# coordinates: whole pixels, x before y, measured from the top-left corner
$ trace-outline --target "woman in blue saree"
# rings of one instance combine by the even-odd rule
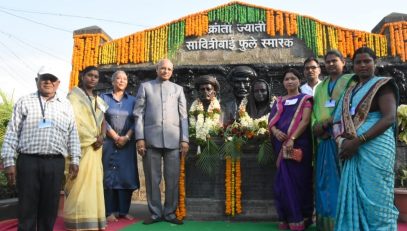
[[[338,201],[335,227],[335,231],[350,230],[364,230],[385,231],[397,230],[397,219],[398,213],[393,203],[394,180],[395,142],[395,127],[398,92],[397,87],[391,78],[380,77],[374,76],[376,55],[370,48],[363,47],[356,50],[353,58],[354,70],[355,74],[349,88],[342,97],[334,114],[333,127],[335,139],[339,148],[339,157],[343,161],[343,165],[338,195]]]
[[[279,218],[279,229],[303,230],[312,223],[313,203],[312,164],[312,144],[310,128],[309,129],[312,105],[312,96],[299,93],[300,79],[300,73],[294,69],[289,69],[284,75],[283,84],[287,91],[287,95],[277,98],[271,110],[269,120],[269,127],[275,154],[279,152],[277,160],[277,170],[274,185],[274,191],[275,203]],[[301,150],[302,154],[302,158],[295,158],[295,150]]]

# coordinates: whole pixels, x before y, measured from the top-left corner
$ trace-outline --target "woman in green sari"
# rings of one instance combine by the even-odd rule
[[[336,210],[338,186],[339,188],[340,173],[337,155],[337,148],[335,142],[332,138],[332,119],[331,115],[341,95],[346,88],[351,77],[351,74],[343,74],[343,70],[345,66],[345,61],[341,53],[336,50],[330,50],[325,56],[325,66],[329,75],[319,84],[316,87],[314,94],[314,101],[312,117],[312,121],[313,133],[317,141],[315,168],[315,196],[316,220],[317,230],[326,231],[333,230]]]

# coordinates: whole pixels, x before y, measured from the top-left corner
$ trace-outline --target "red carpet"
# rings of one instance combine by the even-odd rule
[[[125,219],[119,219],[119,221],[118,222],[114,222],[108,223],[108,225],[106,229],[106,231],[116,231],[121,229],[127,226],[135,223],[139,221],[138,219],[130,220],[132,221]],[[0,221],[0,231],[16,231],[17,229],[17,221],[16,219],[12,219],[10,220]],[[65,229],[63,223],[63,219],[62,217],[58,217],[55,224],[54,229],[54,231],[64,231]]]

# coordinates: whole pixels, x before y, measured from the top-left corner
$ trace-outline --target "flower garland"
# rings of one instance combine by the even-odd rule
[[[99,46],[110,39],[104,33],[98,33],[96,34],[84,34],[74,35],[74,46],[72,56],[72,68],[69,87],[71,89],[78,84],[79,80],[78,81],[79,72],[87,66],[93,65],[98,66]]]
[[[242,212],[242,207],[241,200],[242,196],[241,187],[241,177],[240,158],[242,150],[242,144],[246,141],[240,137],[243,135],[250,136],[250,134],[246,134],[242,132],[240,128],[248,126],[251,122],[251,119],[246,112],[247,98],[244,98],[239,106],[238,111],[240,122],[235,121],[232,125],[230,125],[226,128],[225,135],[225,149],[228,150],[226,154],[225,181],[225,214],[230,216],[234,216]]]
[[[404,63],[407,59],[407,22],[390,22],[392,23],[388,23],[384,24],[382,28],[380,33],[383,33],[388,29],[390,37],[390,41],[391,55],[394,56],[398,55]]]
[[[352,57],[354,50],[366,45],[373,49],[378,57],[384,57],[388,55],[388,41],[383,31],[389,30],[389,48],[392,56],[398,55],[404,63],[407,59],[407,22],[394,22],[384,24],[379,35],[366,32],[343,28],[306,16],[245,3],[231,2],[221,6],[194,14],[185,17],[157,27],[132,34],[112,41],[103,33],[74,35],[74,45],[72,59],[72,68],[70,84],[70,88],[78,84],[78,72],[88,65],[113,64],[118,65],[132,63],[136,64],[141,63],[156,62],[162,58],[174,56],[186,37],[193,36],[202,36],[207,35],[210,23],[240,23],[238,24],[266,22],[266,33],[272,37],[285,35],[290,36],[296,36],[304,41],[305,45],[320,57],[330,49],[339,49],[346,57]]]
[[[225,192],[226,196],[225,203],[225,214],[227,215],[234,216],[242,213],[242,208],[241,199],[242,195],[241,188],[241,170],[240,159],[233,159],[229,156],[230,157],[226,157],[225,178]]]
[[[246,111],[246,108],[248,101],[245,97],[240,104],[238,110],[239,119],[230,125],[226,127],[224,134],[225,140],[224,148],[226,164],[225,171],[225,194],[226,198],[225,203],[225,214],[228,215],[233,216],[242,212],[242,206],[241,201],[242,197],[241,186],[241,162],[240,158],[242,154],[242,147],[247,141],[260,136],[265,141],[260,145],[258,159],[260,164],[264,163],[268,160],[270,160],[272,151],[271,145],[267,138],[263,138],[268,136],[268,114],[258,119],[252,119]]]
[[[220,119],[220,113],[221,109],[219,101],[214,96],[210,103],[206,112],[205,113],[203,104],[199,98],[193,102],[189,111],[190,132],[190,136],[194,138],[199,145],[204,145],[209,137],[212,135],[217,135],[221,129],[222,125]]]
[[[183,155],[180,160],[180,167],[179,186],[179,200],[178,205],[176,211],[176,216],[178,220],[183,220],[186,216],[186,212],[185,199],[186,195],[185,186],[185,158]]]

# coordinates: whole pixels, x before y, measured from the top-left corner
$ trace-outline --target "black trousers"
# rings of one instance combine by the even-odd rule
[[[57,215],[59,199],[62,181],[64,174],[65,160],[62,155],[45,156],[37,155],[19,154],[16,165],[17,179],[17,186],[19,203],[18,214],[18,231],[52,231]]]

